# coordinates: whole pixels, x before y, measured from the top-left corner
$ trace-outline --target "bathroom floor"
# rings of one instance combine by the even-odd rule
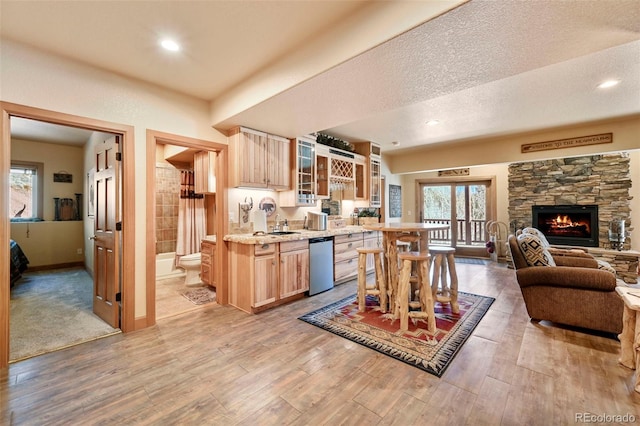
[[[209,306],[215,302],[202,305],[196,305],[183,296],[182,293],[188,290],[184,283],[184,276],[167,278],[156,281],[156,319],[161,319],[200,309]]]

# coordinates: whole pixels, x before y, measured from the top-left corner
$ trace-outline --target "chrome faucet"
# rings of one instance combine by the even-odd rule
[[[274,232],[279,232],[280,230],[279,214],[276,214],[275,221],[276,222],[273,229]]]

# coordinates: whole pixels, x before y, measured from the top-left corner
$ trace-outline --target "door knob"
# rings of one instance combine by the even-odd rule
[[[87,238],[90,240],[96,240],[97,237],[94,235],[94,236]]]

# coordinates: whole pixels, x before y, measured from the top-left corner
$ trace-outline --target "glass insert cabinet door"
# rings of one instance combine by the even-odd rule
[[[296,196],[298,205],[315,205],[316,200],[315,187],[315,178],[316,172],[315,167],[315,143],[302,139],[298,139],[297,144],[297,187]]]
[[[372,157],[369,164],[370,170],[370,180],[369,201],[371,207],[381,207],[381,162],[379,158]]]

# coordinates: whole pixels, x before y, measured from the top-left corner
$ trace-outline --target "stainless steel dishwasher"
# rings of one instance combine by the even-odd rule
[[[320,237],[309,239],[309,244],[310,260],[309,265],[310,271],[310,284],[309,295],[311,296],[330,289],[334,287],[333,274],[334,265],[333,256],[333,237]]]

